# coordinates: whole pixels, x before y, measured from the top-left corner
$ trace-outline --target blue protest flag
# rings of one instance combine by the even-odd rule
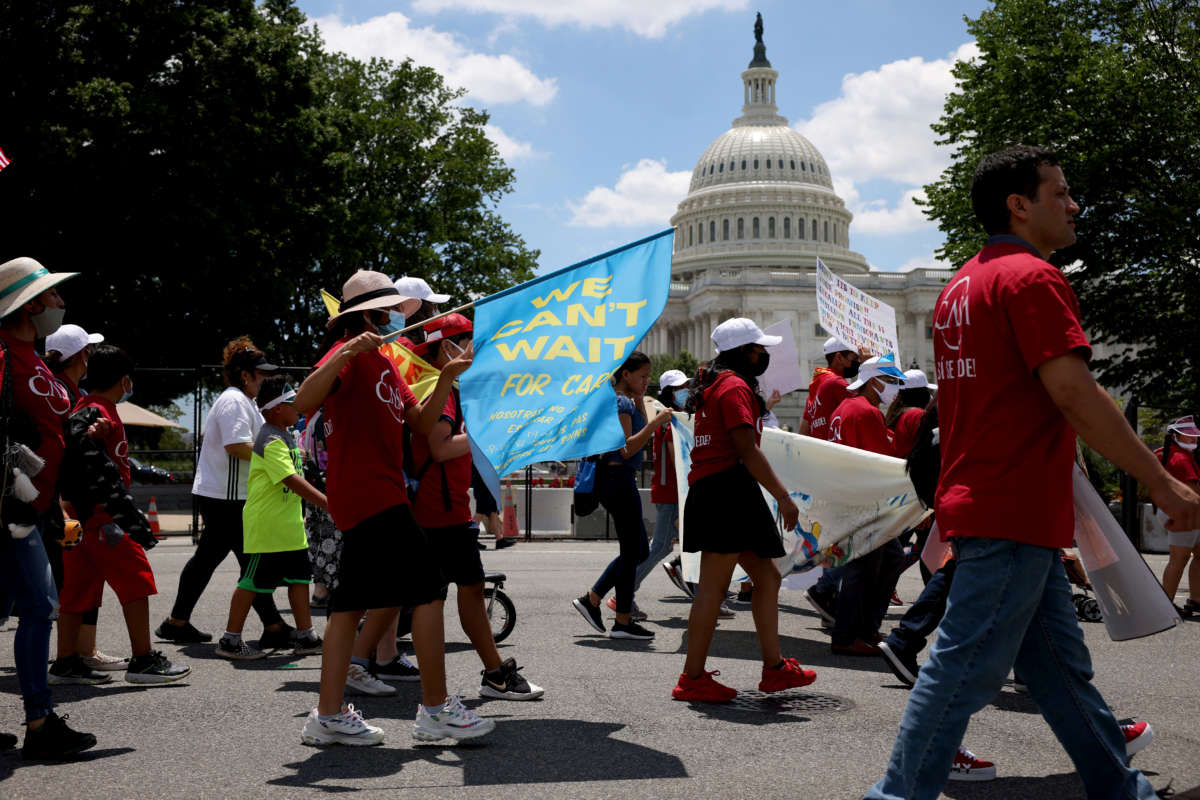
[[[476,301],[474,324],[474,364],[459,378],[464,415],[473,439],[501,476],[534,462],[575,458],[622,448],[624,439],[609,378],[649,330],[667,304],[674,230],[668,230]]]

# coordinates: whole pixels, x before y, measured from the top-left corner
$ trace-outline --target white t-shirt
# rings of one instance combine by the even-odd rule
[[[204,434],[192,490],[194,494],[215,499],[245,501],[249,462],[238,459],[224,450],[227,445],[241,443],[252,445],[264,421],[256,403],[238,388],[230,387],[221,394],[211,407],[204,428]]]

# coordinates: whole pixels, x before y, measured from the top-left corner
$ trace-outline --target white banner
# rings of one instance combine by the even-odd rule
[[[855,287],[836,275],[818,258],[817,265],[816,294],[820,325],[849,345],[867,350],[876,355],[895,353],[895,362],[900,363],[895,312],[892,307]]]
[[[786,556],[775,561],[782,575],[819,566],[838,566],[874,550],[918,523],[926,514],[916,496],[902,460],[767,427],[763,433],[760,447],[801,511],[796,529],[781,532]],[[686,414],[676,413],[673,419],[675,465],[678,483],[681,531],[687,532],[684,518],[693,440],[693,422]],[[696,583],[699,572],[699,553],[682,553],[684,579]],[[768,506],[778,519],[778,503],[764,491]],[[733,580],[746,578],[739,568]]]

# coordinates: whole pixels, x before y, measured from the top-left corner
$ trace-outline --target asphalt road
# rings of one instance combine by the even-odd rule
[[[159,646],[194,669],[182,684],[147,689],[118,681],[102,687],[56,687],[55,701],[74,727],[96,733],[100,744],[78,763],[26,764],[14,753],[0,754],[0,798],[174,798],[295,797],[355,791],[410,797],[596,798],[637,796],[659,798],[789,796],[805,798],[856,798],[882,773],[907,694],[880,661],[835,657],[799,591],[780,595],[785,653],[816,669],[821,677],[809,689],[729,706],[696,706],[672,701],[668,695],[682,666],[688,605],[659,570],[648,579],[639,598],[658,637],[650,644],[604,639],[586,625],[570,605],[617,551],[614,542],[533,542],[485,555],[487,568],[504,570],[519,614],[515,632],[500,650],[525,666],[525,675],[548,690],[542,701],[522,703],[477,699],[480,665],[447,605],[447,664],[451,687],[499,725],[480,745],[415,745],[408,734],[418,697],[417,686],[402,684],[395,698],[354,698],[354,702],[389,735],[383,747],[317,750],[299,744],[300,728],[316,697],[320,658],[279,656],[237,665],[213,656],[212,646]],[[1200,726],[1197,721],[1200,674],[1200,623],[1189,622],[1175,631],[1133,642],[1111,643],[1100,624],[1085,624],[1098,684],[1118,716],[1148,719],[1156,731],[1156,742],[1134,760],[1158,788],[1173,780],[1177,790],[1200,784]],[[978,755],[997,762],[1000,776],[994,783],[948,784],[944,796],[960,800],[995,798],[1083,798],[1082,785],[1031,700],[1006,688],[972,722],[965,741]],[[748,609],[718,627],[709,667],[722,670],[721,680],[743,690],[756,689],[760,661]],[[150,601],[155,626],[169,609],[183,564],[193,551],[189,539],[168,540],[150,553],[162,593]],[[0,630],[0,730],[17,732],[22,717],[12,658],[13,620]],[[221,631],[237,568],[230,557],[215,576],[193,619],[202,630]],[[101,613],[100,644],[107,653],[128,654],[128,643],[111,592]],[[915,600],[921,583],[914,568],[900,582],[901,597]],[[256,638],[259,625],[252,615],[246,634]],[[1150,557],[1153,568],[1160,573],[1164,557]]]

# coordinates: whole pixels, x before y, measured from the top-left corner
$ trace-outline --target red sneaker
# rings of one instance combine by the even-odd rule
[[[817,678],[815,671],[804,669],[796,658],[786,658],[778,668],[762,667],[762,678],[759,684],[759,691],[766,692],[774,692],[806,686],[814,682]]]
[[[713,676],[720,675],[719,671],[703,671],[699,678],[691,678],[682,672],[677,684],[672,691],[673,699],[684,701],[701,702],[728,702],[737,696],[737,691],[716,681]]]
[[[899,598],[898,594],[894,591],[891,597],[890,601],[890,605],[895,606],[899,606],[904,605],[903,601]]]
[[[1142,721],[1127,725],[1120,725],[1124,736],[1127,756],[1131,756],[1148,746],[1153,740],[1153,730],[1147,722]]]
[[[948,779],[952,781],[989,781],[996,778],[996,769],[994,763],[977,758],[972,752],[965,747],[960,745],[954,758]]]
[[[605,602],[605,605],[611,610],[615,612],[616,610],[616,604],[614,596],[609,596]]]

